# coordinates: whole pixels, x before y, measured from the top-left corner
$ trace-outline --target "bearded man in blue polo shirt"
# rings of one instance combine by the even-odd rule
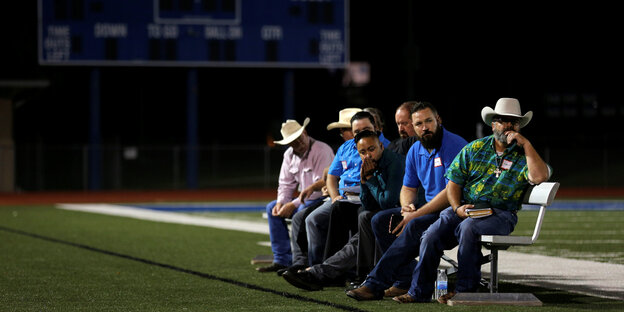
[[[380,212],[373,218],[372,223],[378,244],[384,253],[373,270],[369,274],[362,286],[356,289],[348,291],[347,295],[358,300],[380,299],[384,296],[396,296],[406,293],[410,286],[412,273],[416,263],[415,258],[418,254],[421,234],[439,217],[440,212],[449,206],[445,189],[447,181],[444,176],[445,172],[461,149],[467,144],[466,140],[442,127],[442,120],[434,106],[427,102],[418,102],[412,110],[412,122],[419,140],[411,146],[406,159],[406,166],[400,196],[401,207]],[[418,202],[418,190],[421,186],[425,191],[425,197],[428,202],[416,210],[413,204]],[[404,218],[394,230],[394,234],[389,232],[389,216],[400,217]],[[409,229],[400,235],[396,237],[404,228]]]

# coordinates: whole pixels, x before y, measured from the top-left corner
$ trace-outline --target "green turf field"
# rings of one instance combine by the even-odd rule
[[[258,274],[249,262],[254,255],[270,253],[270,249],[256,243],[269,240],[267,235],[183,225],[159,223],[111,216],[61,210],[48,206],[26,207],[0,207],[0,311],[336,311],[445,311],[451,309],[461,311],[527,311],[527,307],[450,307],[438,304],[420,304],[400,305],[388,299],[374,302],[357,302],[347,297],[342,288],[336,287],[317,292],[309,292],[294,288],[273,274]],[[601,261],[622,263],[623,232],[618,225],[624,218],[624,212],[596,212],[548,211],[538,245],[527,248],[526,252],[534,252],[582,258],[599,257]],[[544,302],[544,307],[531,309],[550,311],[624,310],[624,302],[537,288],[502,284],[500,292],[531,292]],[[521,222],[515,233],[522,234],[532,227],[531,221]],[[520,218],[529,220],[535,212],[527,211]],[[253,219],[253,215],[237,217]]]

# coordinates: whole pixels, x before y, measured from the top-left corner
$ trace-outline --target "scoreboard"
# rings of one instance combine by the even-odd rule
[[[329,68],[344,67],[349,61],[348,0],[38,0],[38,51],[39,63],[44,65],[213,67],[272,67],[295,68]]]

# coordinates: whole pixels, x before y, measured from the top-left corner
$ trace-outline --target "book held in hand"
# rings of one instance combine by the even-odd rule
[[[471,209],[466,209],[466,211],[467,215],[471,218],[480,218],[485,217],[491,215],[493,211],[492,210],[491,208],[473,208]]]

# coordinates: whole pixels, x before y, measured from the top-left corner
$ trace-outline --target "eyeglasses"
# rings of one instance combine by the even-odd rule
[[[520,123],[520,119],[515,117],[505,116],[496,116],[492,119],[494,122],[501,123],[510,123],[514,125],[516,125]]]

